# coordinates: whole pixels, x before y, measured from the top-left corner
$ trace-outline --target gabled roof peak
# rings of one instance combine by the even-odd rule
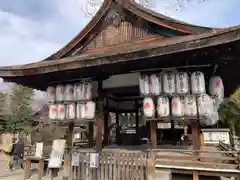
[[[59,59],[65,57],[67,53],[78,46],[83,44],[85,38],[91,36],[94,31],[99,30],[98,26],[100,26],[101,22],[108,17],[114,17],[108,13],[110,12],[125,11],[129,12],[138,17],[148,22],[156,25],[156,27],[162,28],[166,28],[180,33],[184,35],[196,34],[204,32],[212,29],[210,28],[202,27],[193,25],[180,21],[174,19],[158,13],[146,8],[132,0],[104,0],[100,8],[89,23],[85,27],[81,32],[64,47],[60,50],[45,60]]]

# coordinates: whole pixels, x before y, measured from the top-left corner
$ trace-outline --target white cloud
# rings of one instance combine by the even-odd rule
[[[20,15],[13,12],[7,12],[2,10],[0,5],[0,45],[1,49],[0,54],[0,66],[19,64],[24,64],[42,60],[53,53],[66,44],[69,40],[75,36],[88,20],[87,18],[84,18],[83,13],[79,11],[78,2],[74,0],[70,0],[67,4],[65,0],[55,0],[55,13],[48,18],[35,20],[29,14],[29,17]]]
[[[1,49],[0,56],[0,62],[1,66],[6,65],[15,64],[19,64],[28,63],[33,61],[40,60],[37,58],[44,58],[47,54],[51,54],[55,50],[61,47],[61,45],[53,41],[48,40],[40,37],[41,33],[41,24],[38,23],[14,14],[12,13],[0,11],[0,27],[1,25],[0,34],[0,45]]]

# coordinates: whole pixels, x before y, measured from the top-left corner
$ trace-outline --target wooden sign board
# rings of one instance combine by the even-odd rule
[[[40,143],[36,143],[36,149],[35,156],[39,158],[42,158],[43,152],[43,143],[42,142]]]
[[[99,153],[90,153],[90,167],[93,168],[98,168],[99,166],[100,161],[100,157]]]
[[[66,140],[62,140],[63,139],[59,140],[54,140],[53,143],[52,150],[49,161],[48,167],[51,168],[60,168],[62,165],[63,158],[65,150],[66,142]]]
[[[76,152],[74,152],[73,154],[72,152],[72,156],[71,165],[73,166],[77,166],[75,167],[79,166],[80,162],[80,154]]]

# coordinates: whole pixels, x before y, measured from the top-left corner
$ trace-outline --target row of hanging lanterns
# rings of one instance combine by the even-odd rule
[[[92,83],[90,82],[79,82],[81,83],[62,85],[57,85],[56,87],[52,86],[49,86],[47,89],[47,99],[52,103],[57,102],[72,101],[91,100],[92,96]]]
[[[197,97],[193,95],[181,96],[174,96],[171,100],[166,96],[160,96],[159,95],[156,106],[155,104],[152,97],[145,97],[143,101],[143,112],[145,117],[150,118],[156,117],[155,116],[156,111],[159,118],[166,118],[171,116],[174,117],[195,117],[199,116],[204,119],[205,118],[210,119],[213,121],[208,125],[212,125],[215,124],[215,121],[219,120],[218,113],[217,111],[219,106],[219,101],[215,98],[213,98],[206,94],[204,94]],[[204,121],[203,125],[208,123]]]
[[[96,107],[95,102],[91,101],[92,97],[92,82],[88,81],[85,82],[81,82],[73,84],[62,85],[58,85],[55,87],[50,85],[47,89],[47,98],[50,103],[49,106],[49,119],[54,120],[63,120],[68,119],[66,120],[83,119],[93,119],[95,115]]]
[[[95,102],[91,101],[88,101],[84,103],[78,103],[60,104],[50,104],[49,107],[49,119],[54,120],[66,120],[64,119],[70,120],[79,119],[77,120],[86,119],[93,119],[95,115],[96,107],[96,106]]]
[[[204,74],[199,71],[191,73],[190,78],[186,72],[170,72],[148,75],[140,75],[139,82],[140,91],[145,97],[143,101],[143,110],[144,116],[150,118],[155,117],[156,111],[158,117],[167,117],[171,116],[176,117],[183,117],[190,116],[188,117],[198,116],[200,117],[202,125],[212,125],[216,123],[219,119],[218,114],[218,110],[219,106],[223,100],[224,96],[224,88],[222,80],[220,76],[214,76],[210,78],[209,83],[209,96],[206,92],[205,81]],[[157,101],[155,106],[153,98],[149,95],[153,95],[157,96]],[[190,88],[192,93],[190,95]],[[171,95],[169,99],[169,95]]]
[[[205,80],[204,74],[202,72],[198,71],[194,72],[189,76],[187,72],[173,72],[169,71],[171,72],[163,72],[156,74],[147,75],[145,74],[141,74],[139,79],[139,83],[140,93],[145,96],[151,95],[155,95],[157,96],[161,94],[165,94],[169,95],[180,94],[180,95],[185,94],[189,94],[190,92],[197,95],[206,93]],[[217,76],[214,76],[210,78],[209,85],[209,93],[212,95],[219,97],[220,99],[224,98],[224,92],[223,83],[221,77]]]

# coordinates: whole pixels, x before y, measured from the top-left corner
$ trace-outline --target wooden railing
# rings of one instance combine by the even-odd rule
[[[78,151],[81,160],[77,167],[72,167],[71,172],[71,178],[69,178],[73,180],[88,179],[93,179],[98,180],[102,179],[107,180],[117,180],[122,178],[119,177],[124,177],[123,179],[131,179],[148,180],[153,179],[156,171],[165,169],[166,170],[175,170],[179,173],[186,173],[186,171],[197,172],[195,171],[202,172],[200,171],[211,173],[222,174],[226,173],[231,174],[240,174],[239,164],[240,166],[240,161],[238,152],[234,151],[228,151],[228,153],[233,155],[231,157],[222,155],[227,151],[203,151],[205,150],[197,151],[192,150],[170,149],[161,149],[141,151],[137,151],[109,149],[110,150],[104,150],[100,155],[100,165],[98,169],[90,168],[89,163],[89,155],[91,151],[88,150],[84,151]]]
[[[73,180],[84,180],[82,179],[97,180],[125,180],[135,179],[142,180],[147,180],[146,159],[147,161],[146,153],[139,151],[134,151],[108,150],[104,150],[100,155],[100,163],[99,168],[90,168],[89,159],[89,154],[90,156],[89,149],[85,151],[78,151],[81,160],[77,166],[72,166],[70,179]]]
[[[77,165],[73,166],[71,162],[67,163],[70,174],[69,180],[82,180],[86,179],[103,180],[122,180],[126,179],[153,180],[155,172],[159,170],[175,170],[179,173],[186,173],[186,171],[196,172],[195,171],[201,172],[220,173],[240,174],[240,154],[236,151],[232,151],[226,150],[222,151],[212,150],[202,150],[198,151],[187,149],[179,149],[164,149],[140,150],[118,149],[103,149],[100,155],[100,161],[99,168],[90,168],[90,153],[95,152],[93,149],[83,149],[73,150],[70,154],[74,153],[74,152],[79,154],[79,161]],[[35,147],[25,147],[25,153],[31,156],[35,154]],[[44,157],[49,157],[51,150],[51,146],[46,146],[44,149]]]
[[[197,170],[204,170],[208,169],[208,171],[218,171],[235,172],[239,172],[240,159],[239,153],[236,151],[215,151],[211,150],[211,151],[202,150],[198,151],[192,150],[185,150],[175,149],[177,150],[169,149],[165,149],[163,150],[153,150],[152,152],[154,159],[156,168],[161,168],[180,169],[184,170],[188,169]],[[227,152],[228,156],[224,156],[223,154],[226,154]]]
[[[222,151],[224,152],[222,154],[225,156],[231,157],[235,157],[237,155],[235,154],[230,153],[228,152],[233,150],[233,149],[231,145],[226,144],[221,141],[219,141],[218,148]]]

